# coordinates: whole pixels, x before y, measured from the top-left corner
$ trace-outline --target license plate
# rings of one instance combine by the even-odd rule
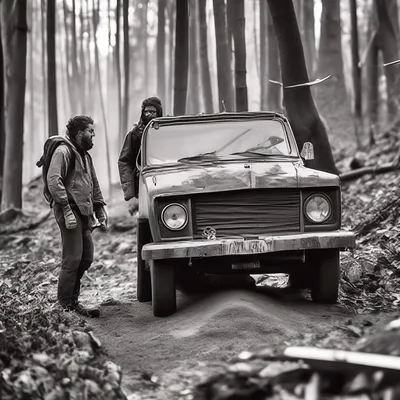
[[[232,263],[232,269],[237,270],[255,269],[260,268],[260,262],[258,261],[254,261],[256,262],[250,262],[236,263]]]

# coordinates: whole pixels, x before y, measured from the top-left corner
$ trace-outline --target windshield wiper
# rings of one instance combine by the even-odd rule
[[[216,155],[216,151],[212,151],[212,152],[201,153],[197,155],[193,156],[186,157],[178,159],[177,162],[197,161],[207,160],[213,160],[217,157]]]

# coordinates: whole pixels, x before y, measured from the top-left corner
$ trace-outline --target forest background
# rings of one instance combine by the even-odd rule
[[[162,99],[165,115],[222,111],[222,99],[227,110],[268,110],[283,111],[280,71],[278,49],[266,1],[254,0],[175,1],[103,0],[24,0],[16,2],[2,2],[2,56],[6,72],[0,89],[5,95],[8,78],[10,91],[16,90],[25,100],[17,108],[16,127],[10,125],[9,144],[7,148],[4,118],[0,121],[0,178],[6,172],[4,191],[12,192],[3,197],[2,209],[12,206],[20,208],[22,183],[27,183],[40,174],[35,165],[42,152],[44,142],[48,136],[65,133],[65,126],[69,118],[76,114],[88,114],[94,117],[97,135],[92,153],[103,190],[109,196],[111,184],[118,182],[117,160],[124,135],[139,118],[141,101],[148,96],[157,95]],[[373,141],[374,132],[397,121],[396,76],[397,66],[383,67],[383,63],[398,59],[398,5],[396,0],[322,0],[294,0],[294,4],[310,80],[331,75],[330,79],[312,89],[315,102],[328,127],[330,141],[334,148],[344,147],[353,152]],[[27,26],[19,31],[20,39],[13,33],[13,26]],[[177,17],[178,9],[183,7],[185,18]],[[6,98],[0,107],[4,109],[10,102]],[[6,148],[16,150],[7,155]],[[178,82],[174,76],[183,77]]]

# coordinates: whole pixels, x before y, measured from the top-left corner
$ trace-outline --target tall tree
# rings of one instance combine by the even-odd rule
[[[27,42],[27,0],[1,1],[1,22],[4,57],[5,79],[5,128],[6,134],[3,181],[3,189],[1,207],[2,210],[12,207],[22,209],[22,174],[23,152],[24,120]]]
[[[357,6],[357,0],[350,0],[351,29],[351,43],[352,65],[353,84],[354,90],[354,117],[355,124],[354,129],[357,142],[357,147],[361,147],[361,138],[363,129],[362,114],[362,101],[361,78],[361,67],[359,64],[359,48],[358,29]]]
[[[213,0],[216,41],[217,65],[218,88],[219,100],[219,107],[220,111],[224,111],[224,107],[228,111],[234,111],[234,95],[232,71],[230,62],[231,56],[230,47],[228,38],[227,19],[225,0]]]
[[[234,27],[233,31],[235,58],[235,68],[236,110],[239,111],[248,111],[248,101],[246,75],[246,51],[245,28],[245,15],[244,0],[230,0],[234,8]]]
[[[157,44],[157,92],[162,101],[165,102],[166,98],[166,74],[165,51],[166,44],[165,25],[166,0],[158,0],[158,21]]]
[[[5,124],[4,93],[5,95],[4,86],[4,70],[3,66],[4,62],[3,51],[3,47],[2,30],[0,25],[0,206],[1,204],[2,193],[3,183],[3,176],[4,168],[3,170],[4,163],[5,141]],[[2,21],[0,18],[0,23],[2,26]]]
[[[49,136],[57,135],[58,133],[57,97],[57,89],[56,66],[56,47],[55,43],[56,23],[56,0],[48,0],[47,5],[47,49],[48,95],[48,122],[49,130],[48,132]]]
[[[120,18],[121,0],[116,0],[116,7],[115,16],[116,22],[115,45],[114,51],[116,74],[117,96],[118,111],[117,115],[118,121],[118,131],[121,135],[121,139],[122,141],[126,134],[126,132],[123,128],[122,123],[122,101],[121,76],[120,53]]]
[[[97,31],[99,22],[100,12],[100,0],[97,0],[97,4],[95,4],[95,0],[92,1],[93,15],[93,33],[95,52],[95,71],[97,82],[97,86],[99,91],[100,103],[101,107],[104,130],[107,164],[108,186],[109,190],[109,194],[111,197],[111,171],[110,150],[108,134],[107,121],[105,107],[103,92],[102,87],[102,82],[100,68],[99,53],[97,39]]]
[[[260,23],[259,21],[260,29],[260,110],[267,110],[268,108],[267,96],[268,90],[268,29],[268,17],[267,0],[260,0],[260,11],[259,15]],[[276,40],[274,35],[275,42]]]
[[[144,62],[144,78],[145,92],[148,93],[149,89],[149,63],[148,40],[148,0],[142,0],[142,15],[143,21],[142,21],[143,43],[143,50],[144,58],[143,56]]]
[[[191,114],[200,113],[200,88],[199,57],[198,34],[198,11],[197,9],[198,1],[194,0],[189,0],[189,77],[188,75],[189,83],[189,87],[187,95],[187,112]]]
[[[71,53],[72,75],[72,80],[73,84],[74,96],[76,103],[77,109],[82,111],[82,94],[81,89],[80,74],[78,66],[78,56],[77,33],[76,20],[77,16],[76,7],[76,0],[72,0],[71,29]]]
[[[213,101],[211,84],[210,69],[208,55],[207,29],[206,8],[206,0],[199,0],[199,25],[200,55],[201,86],[202,88],[203,100],[204,108],[206,113],[213,113]]]
[[[306,64],[309,76],[313,77],[316,61],[315,32],[314,2],[314,0],[302,0],[302,4],[303,32],[303,39]]]
[[[340,140],[347,141],[347,128],[353,124],[353,120],[351,114],[350,100],[348,97],[344,78],[341,36],[340,0],[322,0],[321,30],[318,61],[318,73],[321,77],[331,75],[331,78],[316,88],[315,95],[315,100],[319,110],[325,119],[333,136]]]
[[[129,0],[123,0],[123,35],[124,45],[123,49],[124,67],[123,105],[122,112],[122,131],[126,133],[127,131],[128,121],[129,99],[129,86],[130,64],[130,57],[129,34]]]
[[[285,87],[309,81],[308,77],[300,34],[297,22],[292,0],[268,0],[274,28],[278,43],[281,69],[282,81],[284,88],[284,99],[286,111],[295,136],[298,147],[301,151],[304,142],[312,142],[315,150],[315,159],[310,162],[308,166],[318,169],[329,172],[337,173],[325,126],[320,118],[311,94],[311,89],[307,86],[300,87],[293,89]]]
[[[399,51],[398,47],[399,37],[399,31],[398,8],[396,0],[374,0],[374,5],[371,17],[373,19],[371,33],[373,39],[370,51],[369,64],[369,69],[371,74],[370,81],[372,85],[374,78],[373,74],[379,74],[379,71],[374,71],[378,64],[378,56],[381,52],[385,63],[399,59]],[[389,67],[384,70],[386,81],[386,87],[388,103],[388,111],[390,123],[395,118],[398,112],[398,108],[400,81],[397,68]],[[374,99],[375,90],[373,87],[370,93],[370,102],[373,103],[378,97]]]
[[[174,92],[174,106],[173,111],[174,115],[181,115],[185,114],[186,110],[187,83],[188,81],[188,48],[189,44],[188,39],[189,35],[188,26],[188,0],[176,0],[176,22],[175,45],[175,55]]]
[[[270,13],[268,13],[268,29],[267,27],[268,35],[268,71],[269,79],[276,82],[281,80],[281,74],[279,62],[279,55],[278,44],[274,30],[272,19]],[[271,110],[282,111],[282,90],[280,86],[272,82],[269,84],[267,97],[268,101],[268,108]]]
[[[46,23],[45,18],[46,20],[45,12],[46,14],[46,4],[45,0],[41,0],[41,57],[42,79],[42,99],[43,105],[44,129],[42,130],[46,131],[48,127],[47,126],[47,81],[46,76],[47,78],[46,67]]]

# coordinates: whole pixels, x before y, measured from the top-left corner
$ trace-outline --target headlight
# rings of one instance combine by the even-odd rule
[[[305,203],[305,214],[307,218],[311,221],[315,223],[322,223],[326,221],[330,217],[331,213],[331,206],[330,202],[324,195],[320,195],[316,194],[317,195],[312,195],[308,197]]]
[[[168,205],[164,207],[161,214],[161,218],[163,223],[168,229],[173,230],[179,230],[183,229],[186,225],[188,221],[188,216],[186,208],[181,205],[182,204],[174,203]]]

